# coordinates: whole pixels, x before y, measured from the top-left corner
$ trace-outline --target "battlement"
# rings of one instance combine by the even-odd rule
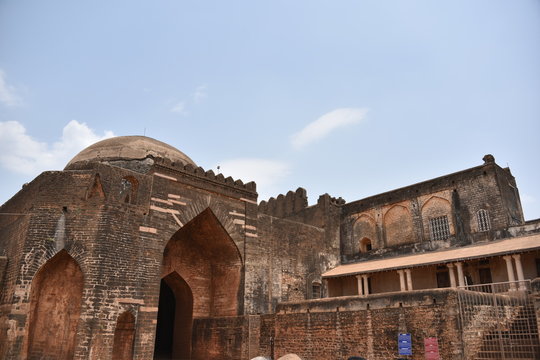
[[[154,157],[154,167],[158,167],[186,174],[198,178],[240,189],[252,192],[256,192],[256,183],[252,181],[244,184],[242,180],[238,179],[234,179],[230,176],[226,177],[222,174],[215,174],[213,170],[209,170],[205,171],[202,167],[196,167],[191,164],[185,164],[180,161],[172,161],[168,159],[159,157]]]
[[[304,209],[308,206],[307,193],[304,188],[299,187],[295,192],[290,191],[285,195],[281,194],[277,196],[277,198],[272,197],[267,201],[261,201],[259,205],[259,212],[276,217],[286,217]]]

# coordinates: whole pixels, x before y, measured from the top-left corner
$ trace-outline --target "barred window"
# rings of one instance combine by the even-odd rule
[[[313,282],[312,285],[312,299],[316,299],[321,298],[321,284],[317,282]]]
[[[477,212],[478,232],[482,232],[490,230],[491,226],[490,225],[489,214],[487,210],[482,209]]]
[[[449,224],[447,215],[439,217],[433,218],[429,220],[431,240],[443,240],[447,239],[450,235]]]

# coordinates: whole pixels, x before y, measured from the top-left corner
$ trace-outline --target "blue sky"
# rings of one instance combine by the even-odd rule
[[[206,169],[220,167],[224,175],[257,181],[260,200],[304,186],[312,204],[324,192],[351,201],[481,164],[483,155],[491,152],[502,167],[509,165],[518,182],[526,219],[540,218],[540,169],[538,165],[540,125],[540,2],[531,0],[439,1],[80,1],[0,1],[0,170],[2,175],[1,204],[42,171],[61,169],[82,148],[104,137],[116,135],[147,135],[177,147]]]

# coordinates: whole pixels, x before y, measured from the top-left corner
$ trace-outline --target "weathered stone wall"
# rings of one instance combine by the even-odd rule
[[[490,240],[500,237],[499,233],[510,226],[523,223],[523,216],[515,181],[509,170],[501,168],[488,158],[484,165],[381,194],[343,205],[341,219],[341,259],[343,263],[415,252],[420,252]],[[450,235],[446,240],[431,240],[429,219],[445,215],[447,215]],[[490,231],[479,231],[478,212],[483,209],[489,213]],[[371,238],[374,249],[368,253],[361,253],[359,243],[364,237]],[[376,229],[361,225],[366,219],[372,219]]]
[[[245,296],[245,267],[256,267],[257,258],[253,256],[247,261],[245,254],[250,241],[257,238],[257,215],[256,195],[254,186],[188,167],[180,169],[166,164],[155,165],[148,175],[127,170],[97,163],[93,169],[45,173],[26,186],[19,194],[2,207],[2,212],[24,214],[11,217],[1,217],[0,249],[7,259],[4,284],[1,295],[0,330],[0,358],[19,359],[26,353],[29,327],[28,317],[32,282],[39,269],[60,250],[64,249],[81,268],[84,279],[80,317],[78,325],[74,359],[110,359],[116,323],[120,314],[130,311],[136,317],[137,329],[133,347],[135,360],[152,358],[164,248],[179,230],[206,210],[211,212],[225,240],[232,243],[231,249],[237,249],[239,262],[233,264],[238,291],[234,293],[234,300],[221,301],[220,289],[235,289],[228,282],[227,270],[229,263],[214,268],[206,283],[213,284],[205,289],[196,286],[197,296],[206,297],[205,290],[218,297],[206,314],[231,313],[239,316],[253,301],[252,296]],[[249,288],[264,287],[263,283],[256,283],[250,278]],[[127,194],[125,178],[130,181]]]
[[[424,337],[437,337],[442,359],[453,359],[460,358],[462,351],[458,322],[457,301],[455,292],[447,290],[436,291],[416,291],[408,293],[397,293],[380,296],[373,295],[364,299],[357,297],[347,297],[280,305],[275,316],[275,352],[276,358],[292,352],[304,359],[345,359],[351,356],[360,356],[370,359],[393,359],[398,357],[397,338],[399,333],[411,333],[413,346],[413,359],[424,359]]]

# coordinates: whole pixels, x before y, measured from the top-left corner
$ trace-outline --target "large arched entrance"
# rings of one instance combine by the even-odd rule
[[[235,316],[241,312],[241,281],[242,263],[240,254],[234,242],[210,209],[206,209],[174,234],[165,247],[162,266],[162,274],[154,355],[154,359],[192,359],[192,324],[197,318],[208,317]]]
[[[83,275],[78,263],[63,249],[43,265],[37,273],[32,282],[29,322],[28,343],[28,359],[72,359],[74,355],[78,320],[79,320],[83,285]]]

